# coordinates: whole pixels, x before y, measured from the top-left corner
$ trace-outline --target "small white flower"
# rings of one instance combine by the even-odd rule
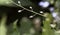
[[[40,13],[43,13],[43,11],[40,11]]]
[[[42,1],[38,3],[39,5],[40,6],[45,8],[49,6],[49,2],[45,1],[44,2]]]
[[[31,5],[29,8],[32,9]]]
[[[22,10],[18,10],[19,13],[23,11]]]
[[[56,27],[56,24],[50,24],[51,27],[54,28]]]
[[[33,18],[35,16],[29,16],[29,18]]]
[[[22,2],[18,1],[19,4]]]

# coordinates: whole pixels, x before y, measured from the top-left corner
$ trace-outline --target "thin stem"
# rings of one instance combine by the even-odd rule
[[[19,5],[13,1],[10,1],[17,6],[22,7],[20,8],[24,8],[23,9],[36,14],[42,16],[43,16],[43,15],[32,10],[30,10],[20,5]]]

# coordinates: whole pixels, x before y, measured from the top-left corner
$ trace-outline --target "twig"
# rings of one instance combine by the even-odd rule
[[[36,14],[42,16],[43,16],[43,15],[32,10],[30,10],[18,4],[11,0],[11,2],[17,6],[18,6],[22,8],[23,8],[23,9]]]

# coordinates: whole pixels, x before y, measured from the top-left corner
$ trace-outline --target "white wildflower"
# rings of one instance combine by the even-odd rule
[[[40,13],[43,13],[43,11],[40,11]]]
[[[19,13],[23,11],[22,10],[18,10]]]
[[[18,1],[19,4],[22,2]]]
[[[29,18],[33,18],[35,16],[30,15],[32,16],[29,16]]]
[[[32,9],[31,5],[29,8]]]
[[[54,28],[56,27],[56,24],[50,24],[51,27]]]

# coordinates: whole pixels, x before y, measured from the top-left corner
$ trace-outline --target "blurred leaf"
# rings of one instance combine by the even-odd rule
[[[7,29],[5,25],[7,18],[6,14],[5,13],[2,17],[0,24],[1,24],[0,27],[0,35],[6,35]]]
[[[48,14],[48,15],[43,24],[45,26],[42,28],[46,30],[44,31],[43,31],[42,35],[54,35],[54,30],[51,29],[50,24],[52,20],[52,18],[51,14]]]
[[[28,18],[24,17],[24,19],[23,17],[20,23],[21,23],[20,33],[22,34],[27,33],[28,34],[30,29],[32,25],[31,26],[31,22]]]

